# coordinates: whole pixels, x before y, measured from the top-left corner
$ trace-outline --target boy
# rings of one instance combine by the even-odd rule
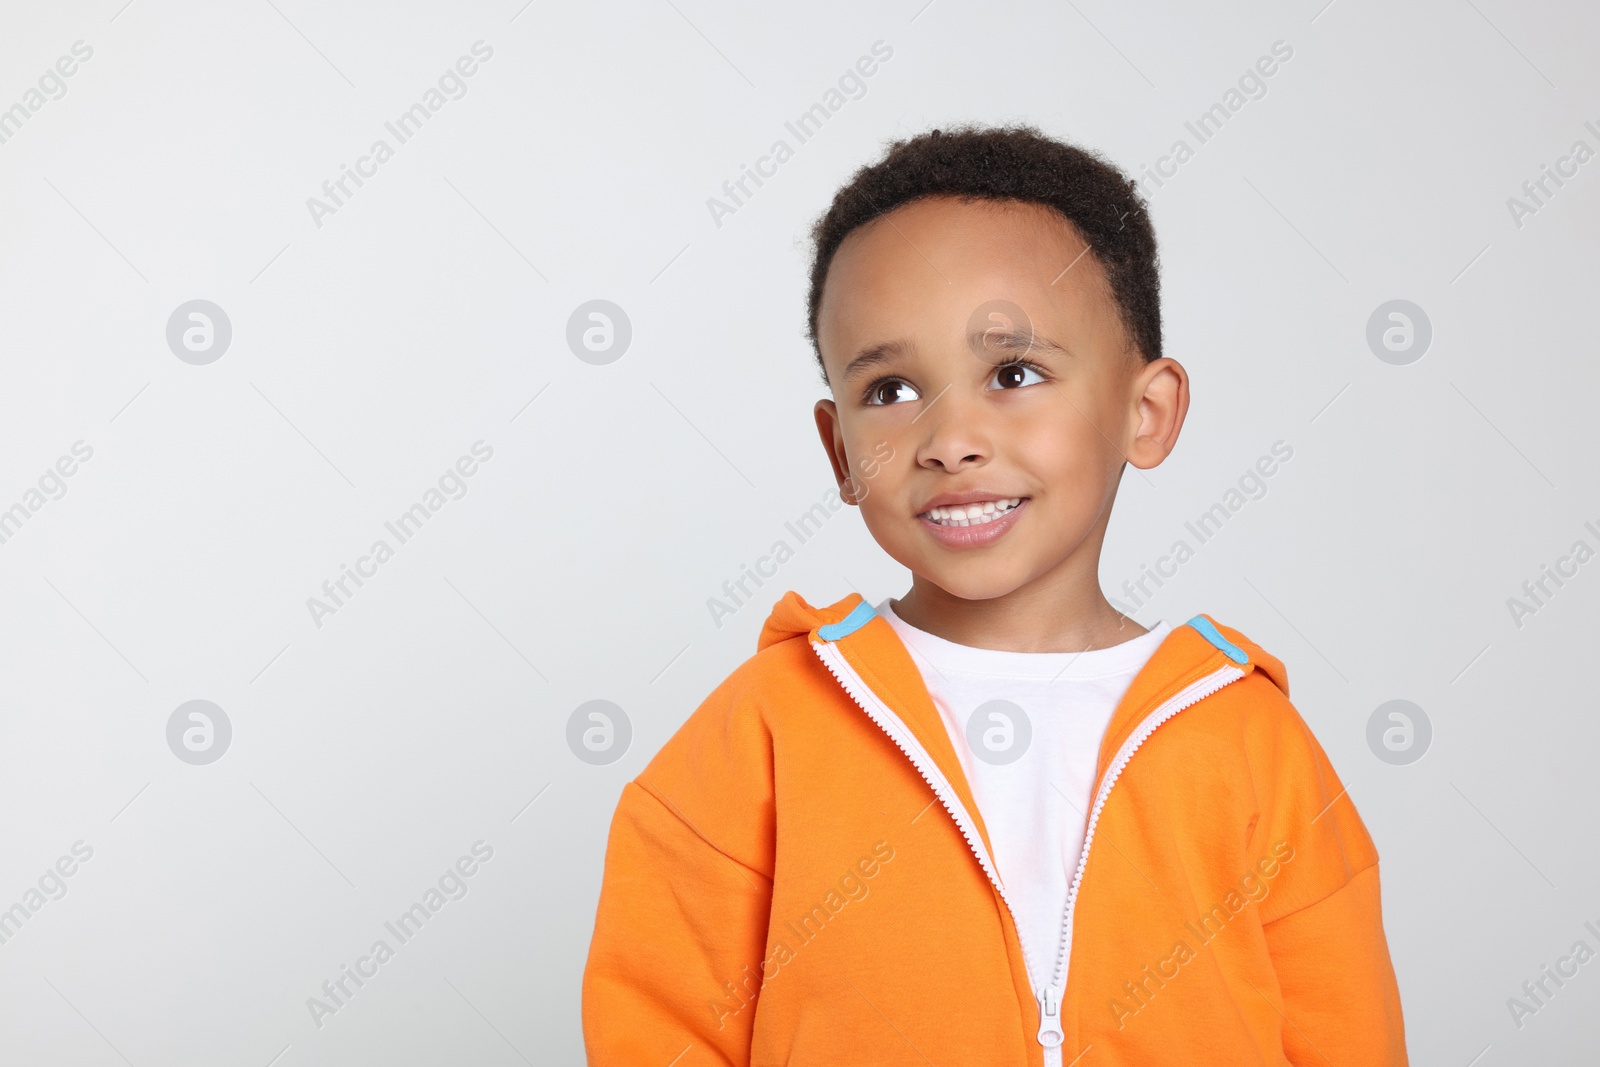
[[[1161,353],[1156,240],[1132,182],[1098,157],[1023,128],[939,130],[894,145],[882,161],[856,173],[815,227],[809,329],[832,398],[818,401],[814,416],[843,498],[859,507],[873,539],[913,574],[910,592],[874,607],[856,595],[819,609],[789,591],[771,611],[755,654],[714,691],[620,797],[583,988],[584,1030],[592,1064],[697,1064],[1398,1065],[1406,1062],[1399,998],[1381,923],[1377,852],[1329,762],[1288,699],[1284,666],[1247,639],[1205,617],[1146,630],[1111,607],[1098,586],[1099,552],[1123,467],[1154,468],[1174,449],[1190,400],[1186,371]]]

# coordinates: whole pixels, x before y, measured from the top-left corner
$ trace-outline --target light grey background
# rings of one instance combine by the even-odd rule
[[[832,484],[808,414],[820,388],[803,335],[806,229],[841,182],[892,139],[956,120],[1024,121],[1104,152],[1137,177],[1279,39],[1294,57],[1152,196],[1164,264],[1166,349],[1193,372],[1195,405],[1176,455],[1156,472],[1127,475],[1102,573],[1109,594],[1154,562],[1278,440],[1294,455],[1137,613],[1143,622],[1212,613],[1287,661],[1296,702],[1343,776],[1383,855],[1386,920],[1415,1063],[1578,1063],[1594,1056],[1600,961],[1590,962],[1518,1029],[1506,1001],[1600,922],[1593,662],[1600,561],[1589,562],[1519,627],[1506,602],[1600,523],[1592,428],[1599,159],[1518,224],[1506,202],[1580,139],[1600,150],[1600,10],[1577,2],[1114,4],[839,3],[760,7],[692,1],[318,5],[296,0],[5,5],[0,31],[0,108],[11,107],[79,40],[94,54],[0,146],[0,508],[11,508],[80,439],[94,455],[0,547],[0,908],[12,906],[80,839],[91,858],[0,947],[0,1062],[75,1064],[580,1063],[579,986],[617,793],[719,680],[750,653],[768,605],[790,587],[814,602],[901,594],[908,576],[876,549],[854,511],[835,516],[746,607],[717,627],[705,605]],[[334,1015],[314,1024],[307,1003],[479,839],[494,857]],[[494,56],[334,214],[315,223],[306,205],[479,39]],[[320,628],[306,605],[479,440],[494,456]],[[1419,362],[1390,366],[1366,346],[1367,318],[1392,298],[1424,308],[1434,340]],[[1368,716],[1394,698],[1423,707],[1434,730],[1424,759],[1394,767],[1367,747]],[[592,366],[566,346],[568,315],[593,298],[623,307],[634,335],[622,359]],[[592,766],[567,747],[568,715],[596,698],[624,708],[634,735],[620,760]],[[167,348],[168,316],[195,298],[225,309],[233,341],[215,363],[191,366]],[[223,758],[193,766],[167,747],[167,719],[187,700],[214,701],[233,726]],[[894,53],[805,145],[784,129],[879,40]],[[706,202],[781,137],[796,154],[719,227]]]

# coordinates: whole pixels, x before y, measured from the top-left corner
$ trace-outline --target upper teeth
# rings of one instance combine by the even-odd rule
[[[940,525],[955,526],[965,526],[978,525],[993,521],[1019,505],[1023,498],[1010,498],[956,506],[930,508],[925,514],[928,519]]]

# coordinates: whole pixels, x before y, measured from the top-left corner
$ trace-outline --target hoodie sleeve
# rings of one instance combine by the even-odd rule
[[[602,889],[583,984],[583,1026],[589,1062],[596,1065],[646,1065],[662,1067],[692,1047],[698,1049],[692,1063],[748,1064],[754,1005],[745,989],[757,989],[771,895],[770,882],[760,873],[717,849],[655,794],[635,780],[625,786],[610,829]]]
[[[1375,863],[1355,875],[1338,890],[1314,904],[1267,924],[1265,930],[1282,1000],[1284,1054],[1292,1064],[1320,1067],[1360,1064],[1369,1067],[1403,1067],[1407,1062],[1399,995],[1382,926],[1378,868]]]
[[[1270,894],[1261,904],[1263,928],[1278,990],[1259,990],[1282,1018],[1283,1052],[1296,1067],[1403,1067],[1407,1062],[1400,997],[1383,927],[1377,851],[1346,789],[1311,730],[1287,699],[1273,693],[1266,719],[1270,728],[1256,732],[1252,762],[1260,816],[1255,831],[1259,856],[1271,845],[1279,863]]]
[[[771,649],[746,662],[704,700],[635,779],[624,787],[611,823],[594,931],[583,981],[582,1016],[589,1063],[606,1067],[663,1067],[693,1048],[681,1063],[748,1065],[771,906],[775,840],[774,758],[764,693],[771,691],[770,665],[795,650]]]

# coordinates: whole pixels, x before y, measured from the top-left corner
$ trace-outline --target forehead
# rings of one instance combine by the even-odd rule
[[[1059,327],[1093,334],[1109,312],[1115,317],[1104,272],[1071,222],[1054,209],[1028,202],[961,199],[943,196],[920,199],[872,220],[845,237],[831,263],[819,307],[818,335],[831,378],[849,357],[843,348],[889,339],[876,334],[913,329],[928,336],[961,334],[974,310],[993,300],[1013,301],[1040,322],[1051,320]]]

